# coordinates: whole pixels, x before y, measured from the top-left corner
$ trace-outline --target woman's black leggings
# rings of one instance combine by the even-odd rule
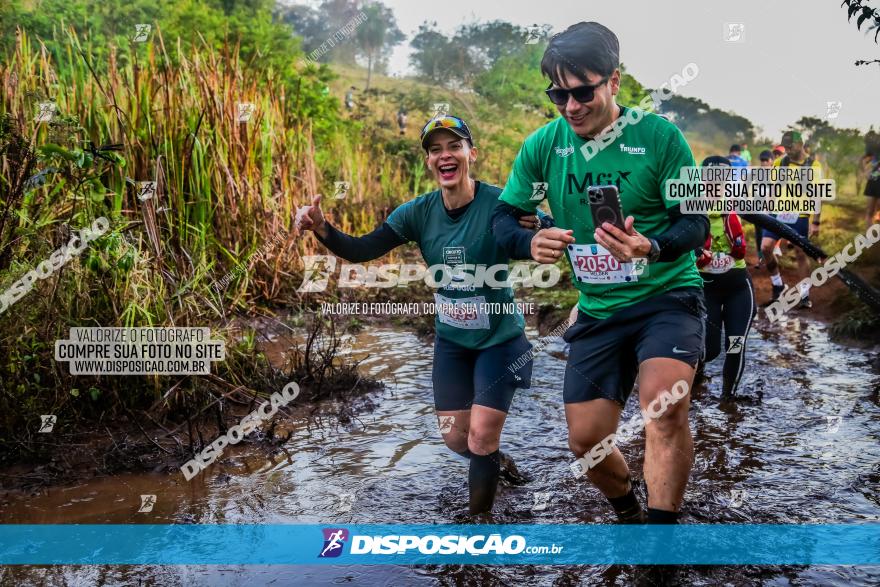
[[[704,291],[707,310],[706,343],[703,362],[707,363],[715,359],[722,351],[722,324],[725,335],[723,377],[722,395],[727,396],[735,395],[745,364],[746,343],[751,324],[756,312],[755,301],[752,283],[747,268],[730,270],[721,274],[700,273],[704,281]]]

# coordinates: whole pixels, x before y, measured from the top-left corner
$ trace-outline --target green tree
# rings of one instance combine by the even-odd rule
[[[523,66],[517,59],[531,56],[537,51],[542,51],[537,44],[525,44],[529,35],[527,29],[502,21],[497,20],[483,23],[474,23],[461,26],[451,38],[437,30],[436,23],[423,22],[411,44],[414,51],[411,57],[411,63],[421,77],[445,85],[455,84],[473,87],[477,84],[486,87],[488,80],[496,78],[490,72],[502,60],[506,67],[511,66],[519,69]],[[549,26],[540,27],[538,38],[545,37]]]
[[[858,169],[859,161],[865,152],[866,137],[857,129],[838,128],[830,125],[827,120],[814,117],[802,117],[788,128],[801,132],[811,149],[822,158],[833,172],[836,179],[841,182],[855,175]]]
[[[177,48],[179,39],[183,54],[198,53],[205,44],[223,53],[236,48],[242,66],[259,72],[258,79],[274,78],[285,87],[285,94],[291,97],[291,114],[299,120],[310,120],[318,138],[333,129],[338,121],[338,103],[324,91],[333,74],[325,68],[298,68],[302,55],[299,38],[290,34],[290,26],[273,16],[274,0],[101,0],[43,0],[38,3],[24,0],[0,1],[0,55],[8,56],[14,50],[16,26],[25,30],[30,38],[39,38],[58,66],[58,77],[62,81],[72,73],[63,69],[68,62],[69,43],[61,31],[68,27],[73,28],[81,41],[84,57],[73,53],[74,59],[86,59],[99,77],[107,72],[111,47],[115,49],[117,66],[124,67],[137,55],[145,59],[150,45],[157,42],[160,30],[166,51],[156,51],[157,58],[166,59],[165,67],[175,67],[180,57]],[[133,42],[136,24],[151,24],[150,36],[142,43]]]
[[[756,130],[752,122],[746,118],[731,112],[727,112],[713,108],[701,100],[679,95],[674,95],[662,103],[660,109],[662,113],[670,115],[670,119],[683,131],[697,135],[703,140],[725,149],[734,141],[753,143]]]
[[[467,83],[477,75],[490,69],[499,59],[519,53],[525,45],[527,30],[503,21],[497,20],[484,23],[476,23],[460,26],[451,42],[456,46],[464,48],[469,55],[468,69],[461,72],[461,76]]]
[[[276,8],[275,15],[276,20],[289,26],[297,36],[301,38],[302,48],[305,53],[309,54],[320,46],[328,37],[331,33],[328,28],[328,20],[322,16],[318,10],[308,5],[283,5],[279,4]],[[318,57],[322,61],[329,60],[329,53]]]
[[[366,16],[366,21],[361,23],[357,28],[356,37],[359,50],[367,60],[367,74],[366,89],[370,89],[371,77],[375,62],[380,60],[383,52],[389,52],[394,45],[398,44],[405,38],[398,28],[392,10],[377,1],[364,6],[362,11]]]
[[[425,22],[420,25],[418,32],[413,38],[410,44],[413,51],[410,57],[410,62],[419,77],[441,85],[448,80],[448,76],[453,68],[450,64],[455,61],[450,56],[453,51],[451,40],[437,30],[436,22],[432,23]]]

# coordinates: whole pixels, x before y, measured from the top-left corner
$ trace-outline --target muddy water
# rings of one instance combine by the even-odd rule
[[[293,436],[275,455],[256,447],[238,446],[190,483],[177,474],[122,475],[16,498],[0,506],[0,523],[455,523],[467,521],[466,462],[448,452],[440,440],[431,400],[431,347],[405,331],[378,330],[359,335],[353,347],[358,356],[369,355],[361,367],[389,385],[375,397],[376,408],[342,428],[331,416],[315,422],[304,415],[291,421]],[[867,352],[830,343],[824,326],[792,318],[784,327],[759,321],[749,344],[749,362],[741,386],[742,401],[719,404],[720,361],[707,367],[712,380],[694,391],[691,422],[695,438],[695,464],[685,501],[683,523],[859,523],[880,521],[880,377],[870,368]],[[630,585],[634,579],[636,567],[335,567],[148,566],[144,567],[21,567],[0,569],[0,584],[57,585],[336,585]],[[535,480],[523,487],[501,487],[493,521],[497,523],[609,523],[614,520],[603,497],[570,475],[560,388],[564,367],[561,343],[552,344],[537,357],[532,388],[517,393],[502,445]],[[677,584],[722,585],[876,585],[880,580],[880,567],[690,567],[678,572]],[[642,439],[621,447],[640,480]],[[158,496],[152,513],[138,512],[142,493]],[[533,510],[535,492],[551,493],[546,509]],[[636,403],[631,400],[624,417],[629,417]]]

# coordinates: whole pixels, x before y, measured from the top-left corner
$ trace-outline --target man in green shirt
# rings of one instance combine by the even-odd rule
[[[541,62],[542,73],[552,80],[546,92],[562,115],[528,137],[520,150],[492,220],[495,237],[514,258],[529,258],[549,264],[567,255],[576,288],[580,291],[578,319],[563,337],[571,344],[563,389],[570,446],[582,471],[605,494],[622,522],[644,522],[645,515],[632,490],[629,470],[613,439],[626,400],[638,378],[639,402],[647,414],[645,476],[649,494],[647,522],[676,523],[693,458],[693,444],[688,425],[689,396],[677,397],[675,403],[664,402],[660,415],[649,410],[656,400],[675,387],[689,391],[703,346],[705,306],[693,251],[705,242],[709,227],[706,215],[682,215],[676,202],[667,197],[665,181],[680,178],[682,167],[695,165],[692,154],[681,132],[670,122],[655,114],[618,105],[614,99],[620,88],[619,45],[616,35],[601,24],[581,22],[552,38]],[[606,222],[594,227],[587,195],[589,186],[616,185],[625,219],[625,232]],[[520,229],[515,218],[531,213],[546,198],[558,227],[534,232]],[[645,271],[635,270],[646,257],[649,262]],[[536,198],[534,185],[547,185]]]

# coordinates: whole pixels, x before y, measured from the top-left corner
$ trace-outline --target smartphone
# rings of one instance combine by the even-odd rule
[[[599,228],[604,222],[608,222],[624,232],[625,230],[624,218],[619,199],[619,193],[616,185],[606,185],[602,186],[590,186],[588,189],[588,199],[595,228]]]

